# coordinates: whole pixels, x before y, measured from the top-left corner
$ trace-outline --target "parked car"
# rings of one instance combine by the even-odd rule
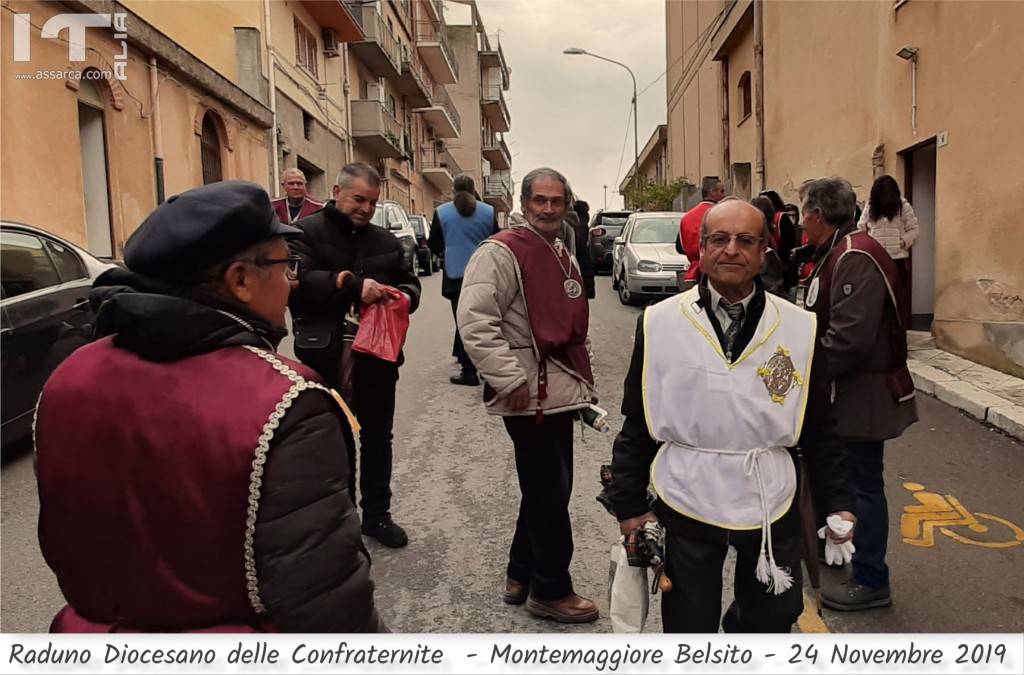
[[[628,210],[621,211],[599,211],[591,220],[588,236],[588,244],[594,265],[595,272],[609,272],[613,270],[612,252],[614,239],[620,235],[628,217],[633,212]]]
[[[4,221],[0,225],[0,362],[2,425],[0,429],[0,446],[6,447],[30,434],[37,400],[45,382],[58,365],[76,349],[93,339],[95,317],[87,298],[94,279],[114,264],[98,259],[69,242],[31,226]]]
[[[430,251],[428,244],[430,225],[429,219],[422,215],[410,215],[409,219],[416,234],[417,249],[416,250],[420,275],[429,276],[440,268],[435,256]]]
[[[675,252],[675,242],[682,213],[676,212],[642,212],[630,215],[621,236],[615,239],[615,244],[621,247],[616,252],[616,263],[613,273],[613,285],[622,304],[638,304],[647,300],[679,293],[677,272],[688,270],[689,263],[685,255]]]
[[[415,271],[417,267],[417,248],[416,233],[404,209],[397,201],[383,200],[378,202],[374,215],[371,219],[371,223],[390,231],[398,238],[402,246],[408,269]]]

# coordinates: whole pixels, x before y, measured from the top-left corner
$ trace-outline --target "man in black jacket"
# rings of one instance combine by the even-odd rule
[[[358,162],[343,167],[333,188],[333,199],[319,212],[294,223],[304,232],[292,242],[292,250],[300,257],[299,286],[292,294],[289,303],[295,321],[296,353],[300,360],[318,372],[332,387],[340,389],[345,318],[355,322],[360,307],[383,299],[385,285],[394,287],[409,296],[411,313],[419,305],[420,285],[415,272],[408,266],[400,243],[393,234],[370,223],[380,194],[380,176],[374,168]],[[360,425],[360,505],[363,510],[362,532],[395,549],[407,545],[407,533],[391,518],[392,434],[396,388],[402,356],[396,364],[354,351],[351,385],[355,413]],[[350,490],[355,494],[355,454],[350,452]]]

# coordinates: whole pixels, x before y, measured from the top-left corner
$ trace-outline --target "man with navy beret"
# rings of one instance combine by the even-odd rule
[[[37,409],[36,436],[40,546],[68,602],[51,623],[53,632],[174,632],[207,631],[371,632],[385,630],[375,608],[368,559],[360,537],[358,516],[348,490],[347,411],[312,370],[275,353],[284,334],[288,296],[297,283],[298,262],[284,241],[299,231],[279,222],[265,190],[252,182],[226,181],[189,190],[159,205],[126,243],[124,268],[111,269],[96,280],[90,300],[98,307],[98,339],[65,359],[45,386]]]

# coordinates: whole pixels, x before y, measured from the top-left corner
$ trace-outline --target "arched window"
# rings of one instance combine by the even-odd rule
[[[82,192],[85,215],[87,249],[95,255],[102,257],[112,257],[114,252],[109,197],[108,160],[104,114],[105,108],[104,94],[97,85],[93,77],[100,72],[93,69],[86,69],[79,83],[78,94],[78,120],[83,183]]]
[[[201,156],[203,176],[203,183],[207,184],[223,180],[221,164],[221,144],[212,112],[207,111],[203,118],[201,138]]]
[[[740,109],[741,113],[740,122],[751,114],[752,108],[751,78],[750,71],[746,71],[740,76],[738,87],[738,93],[741,105]]]

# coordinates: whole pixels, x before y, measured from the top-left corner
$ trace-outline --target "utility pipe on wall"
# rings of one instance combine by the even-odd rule
[[[150,73],[151,109],[150,118],[153,145],[156,195],[158,205],[163,203],[165,199],[164,162],[158,93],[159,86],[157,60],[155,56],[150,56],[148,60]]]
[[[271,7],[270,0],[264,0],[264,37],[268,58],[268,79],[269,91],[268,95],[270,107],[272,114],[272,128],[271,132],[272,148],[272,175],[273,181],[272,192],[276,195],[280,187],[279,164],[278,124],[276,100],[275,57],[271,45],[270,34],[272,30],[271,21]]]
[[[763,57],[764,45],[763,22],[763,0],[753,0],[754,31],[755,87],[755,113],[756,137],[756,172],[758,177],[759,191],[766,189],[766,173],[765,160],[763,95],[764,89],[764,66]]]

